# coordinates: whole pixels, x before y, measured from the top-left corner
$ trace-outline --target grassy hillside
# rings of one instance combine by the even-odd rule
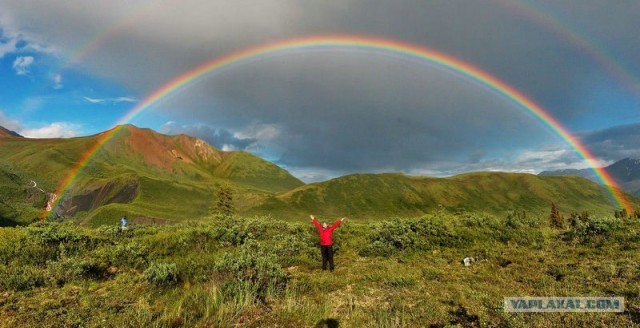
[[[494,217],[480,214],[442,215],[357,224],[348,220],[334,233],[336,270],[332,273],[321,271],[317,233],[307,219],[289,224],[269,217],[223,219],[216,217],[169,226],[135,226],[123,232],[114,225],[93,229],[62,223],[37,224],[24,228],[0,228],[0,327],[333,327],[558,327],[635,327],[640,326],[640,293],[638,286],[640,251],[640,220],[601,217],[579,220],[563,229],[550,229],[546,217]],[[625,313],[542,313],[524,314],[504,313],[502,306],[504,296],[617,296],[625,298]],[[460,262],[466,256],[478,257],[477,261],[466,267]]]
[[[228,179],[235,182],[259,188],[267,191],[278,192],[290,190],[304,184],[300,181],[276,165],[246,152],[240,151],[225,153],[221,164],[213,171],[215,176]]]
[[[346,176],[323,182],[306,185],[283,194],[260,207],[260,210],[286,214],[293,213],[300,215],[308,212],[336,216],[352,216],[378,218],[384,216],[396,215],[405,216],[420,215],[439,210],[445,210],[451,212],[484,212],[496,214],[502,214],[514,209],[540,213],[547,213],[550,203],[554,202],[566,212],[586,210],[597,214],[610,214],[614,209],[608,194],[602,187],[586,179],[574,176],[554,177],[546,177],[527,174],[503,173],[470,173],[447,178],[412,177],[399,174],[359,174]]]
[[[126,126],[111,139],[78,174],[70,191],[60,203],[59,214],[69,217],[75,217],[87,224],[96,225],[120,217],[124,214],[144,220],[157,219],[172,221],[204,216],[210,213],[215,202],[216,186],[228,183],[236,192],[241,210],[274,193],[298,187],[303,183],[275,165],[253,155],[243,152],[226,152],[220,151],[198,139],[183,135],[167,136],[148,129],[140,129],[133,126]],[[0,138],[0,164],[8,167],[19,175],[32,177],[39,187],[48,192],[54,192],[58,184],[87,150],[99,140],[101,134],[82,138],[53,139]],[[5,206],[0,204],[0,210],[8,216],[16,216]],[[43,209],[37,204],[31,211],[35,213]],[[22,187],[13,184],[11,190]],[[122,197],[128,193],[133,197]]]
[[[358,174],[306,185],[274,164],[245,152],[223,152],[212,147],[199,139],[183,135],[167,136],[148,129],[125,126],[105,145],[78,174],[68,193],[63,195],[56,213],[92,226],[116,220],[125,214],[135,221],[172,223],[191,218],[203,217],[215,211],[216,194],[220,185],[229,185],[235,192],[234,202],[239,214],[250,215],[271,214],[293,219],[312,213],[335,217],[347,216],[359,219],[376,219],[392,216],[414,216],[441,211],[453,212],[483,212],[500,215],[513,210],[523,210],[538,214],[548,212],[550,203],[555,201],[564,213],[588,211],[594,214],[610,214],[616,209],[603,188],[588,180],[572,176],[559,177],[501,173],[474,173],[445,178],[413,177],[397,174]],[[3,178],[5,198],[0,198],[0,214],[8,224],[15,221],[28,222],[40,213],[43,202],[26,189],[32,179],[44,192],[53,192],[58,184],[89,148],[99,140],[100,135],[79,138],[55,139],[0,138],[0,165],[22,180]]]
[[[27,177],[19,175],[11,169],[0,167],[0,226],[11,226],[30,223],[41,214],[41,208],[44,208],[47,198],[46,194],[42,192],[37,188],[32,187],[32,182]]]

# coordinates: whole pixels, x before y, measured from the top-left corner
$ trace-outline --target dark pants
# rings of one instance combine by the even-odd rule
[[[333,254],[332,247],[331,245],[327,246],[325,246],[321,245],[322,261],[322,266],[323,270],[326,270],[327,265],[327,261],[329,264],[329,268],[332,272],[334,269]]]

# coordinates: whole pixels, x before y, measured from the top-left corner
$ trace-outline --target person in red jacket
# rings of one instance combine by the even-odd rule
[[[320,242],[323,265],[323,270],[326,270],[327,262],[329,263],[329,267],[330,271],[334,270],[333,254],[332,247],[332,234],[335,229],[346,219],[342,218],[329,227],[327,223],[323,222],[321,226],[316,218],[312,215],[310,215],[312,222],[317,229],[319,233],[320,237]]]

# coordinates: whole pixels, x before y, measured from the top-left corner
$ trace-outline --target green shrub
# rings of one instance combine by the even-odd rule
[[[289,266],[297,264],[307,263],[312,260],[319,260],[320,253],[316,241],[312,240],[307,233],[294,233],[296,234],[276,235],[270,240],[271,248],[277,257],[280,264],[284,266]]]
[[[180,234],[178,238],[178,242],[187,250],[191,252],[195,251],[198,252],[211,252],[217,248],[217,242],[215,234],[213,230],[208,228],[190,228]]]
[[[101,244],[110,243],[108,239],[95,236],[91,230],[83,229],[67,223],[52,223],[40,222],[24,229],[24,233],[16,246],[16,256],[13,260],[23,264],[45,265],[50,261],[57,261],[60,257],[78,254],[93,250]]]
[[[195,253],[197,254],[187,254],[187,255],[174,258],[176,264],[182,280],[192,282],[204,282],[210,280],[215,272],[213,265],[218,255],[212,254]]]
[[[174,256],[178,254],[207,253],[211,252],[217,249],[220,243],[213,228],[200,226],[196,227],[181,226],[171,227],[152,235],[144,236],[143,239],[150,251],[150,256],[159,257]]]
[[[371,257],[388,257],[392,255],[397,249],[390,243],[386,242],[382,240],[373,240],[367,245],[360,249],[359,254],[360,256]]]
[[[545,243],[544,235],[540,229],[536,229],[526,226],[522,226],[518,228],[510,228],[506,226],[501,227],[497,227],[493,232],[495,240],[504,243],[516,243],[521,246],[526,246],[540,249]]]
[[[52,261],[47,264],[47,275],[50,282],[55,285],[60,286],[71,281],[82,279],[99,279],[107,276],[108,265],[104,262],[100,262],[95,259],[77,258],[64,258],[56,262]]]
[[[274,255],[261,251],[262,245],[255,243],[243,247],[240,251],[234,254],[225,254],[220,260],[215,263],[215,269],[221,279],[225,282],[222,287],[232,295],[236,295],[237,292],[248,290],[260,300],[264,300],[269,295],[281,293],[286,287],[288,278],[285,272],[278,263],[278,258]]]
[[[12,290],[16,291],[27,290],[37,287],[44,286],[47,279],[44,271],[36,267],[25,265],[24,266],[8,265],[10,266],[0,265],[0,290]]]
[[[98,252],[97,250],[96,253],[101,255],[103,259],[115,266],[123,266],[140,269],[149,263],[149,249],[147,246],[143,245],[136,241],[132,241],[125,243],[101,248]]]
[[[24,229],[20,228],[0,228],[0,264],[7,264],[11,261],[15,259],[19,254],[17,247],[24,234]]]
[[[236,246],[241,245],[248,239],[253,237],[249,232],[239,225],[232,225],[226,226],[218,227],[216,231],[216,238],[222,246]]]
[[[599,242],[603,242],[609,236],[622,227],[622,223],[620,219],[602,217],[604,218],[595,218],[595,217],[588,220],[589,221],[581,220],[576,221],[568,232],[567,237],[582,244],[587,244]]]
[[[124,230],[118,225],[103,225],[95,229],[101,235],[109,237],[113,239],[130,238],[134,236],[134,230],[136,229],[130,228]]]
[[[177,267],[175,263],[157,263],[153,262],[143,273],[143,275],[146,281],[150,284],[158,286],[168,286],[173,285],[177,283],[179,279]]]
[[[433,217],[422,217],[424,218],[406,219],[399,219],[370,224],[371,233],[367,236],[368,242],[360,251],[360,255],[365,256],[389,256],[397,251],[406,250],[427,250],[438,247],[453,247],[467,244],[469,241],[457,234],[444,220]]]

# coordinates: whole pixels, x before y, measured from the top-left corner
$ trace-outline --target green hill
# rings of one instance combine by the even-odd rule
[[[375,218],[393,216],[416,216],[439,210],[445,210],[451,212],[481,212],[500,214],[513,210],[524,210],[537,213],[546,213],[551,202],[555,202],[565,212],[586,210],[595,213],[610,214],[614,209],[609,196],[604,188],[586,179],[574,176],[546,177],[527,174],[490,172],[464,174],[447,178],[413,177],[400,174],[358,174],[341,177],[324,182],[306,185],[280,195],[260,207],[257,212],[269,210],[273,213],[287,213],[299,215],[310,212],[332,216],[354,216]]]
[[[610,214],[616,209],[603,187],[586,179],[573,176],[540,176],[510,173],[470,173],[447,178],[413,177],[400,174],[357,174],[306,185],[276,165],[246,152],[238,151],[227,152],[216,149],[200,139],[184,135],[170,136],[128,125],[118,131],[77,175],[67,193],[60,196],[56,214],[93,226],[115,222],[123,215],[128,215],[133,223],[152,222],[172,222],[203,217],[215,211],[216,194],[221,185],[230,186],[234,192],[234,202],[239,214],[246,215],[270,214],[293,219],[312,213],[324,216],[348,216],[361,219],[401,216],[416,216],[436,211],[459,212],[483,212],[501,215],[508,211],[521,210],[538,213],[548,213],[550,202],[556,202],[564,213],[587,210],[595,214]],[[66,139],[35,139],[11,137],[0,137],[0,224],[8,225],[28,223],[44,213],[43,209],[60,182],[102,136],[98,135]]]
[[[218,150],[199,139],[183,135],[167,136],[148,129],[127,126],[117,132],[78,174],[68,193],[61,199],[58,214],[67,217],[76,217],[93,225],[112,221],[124,214],[143,220],[152,219],[177,220],[204,216],[213,211],[217,186],[228,183],[236,192],[241,210],[253,201],[263,199],[277,192],[291,189],[304,184],[277,166],[258,157],[244,152],[226,152]],[[91,146],[100,140],[101,133],[93,136],[65,139],[0,138],[0,164],[18,176],[31,177],[45,192],[54,192],[59,182],[64,179]],[[5,179],[6,190],[19,190],[26,183]],[[42,212],[42,206],[37,205],[29,211],[31,217],[22,221],[32,220]],[[5,199],[4,203],[18,204],[17,199]],[[23,204],[17,207],[25,209],[33,206]]]
[[[12,226],[20,224],[25,224],[30,222],[41,213],[41,210],[46,206],[47,196],[40,188],[34,187],[32,181],[25,177],[17,174],[6,168],[0,168],[0,227],[5,226]]]

